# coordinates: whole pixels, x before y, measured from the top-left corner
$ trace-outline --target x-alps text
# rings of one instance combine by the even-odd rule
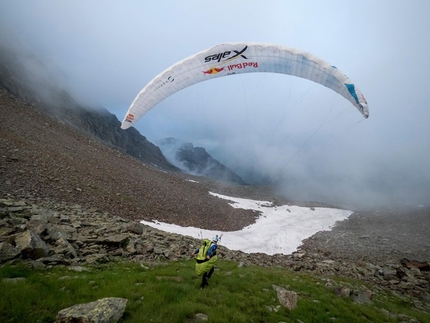
[[[223,61],[232,60],[236,58],[242,57],[244,59],[249,59],[243,53],[247,50],[248,46],[245,46],[242,50],[224,51],[226,52],[210,55],[206,57],[205,58],[205,63],[208,63],[214,61],[220,62]]]

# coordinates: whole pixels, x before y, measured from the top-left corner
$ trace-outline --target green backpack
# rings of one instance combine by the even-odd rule
[[[211,245],[211,241],[207,239],[203,239],[201,247],[200,245],[199,251],[196,257],[196,265],[195,270],[196,274],[200,276],[207,272],[209,272],[217,261],[218,257],[217,255],[213,255],[210,259],[206,259],[207,253]]]
[[[204,262],[206,259],[207,253],[210,247],[211,243],[212,242],[208,239],[204,239],[202,242],[202,244],[199,249],[199,251],[196,257],[197,262]]]

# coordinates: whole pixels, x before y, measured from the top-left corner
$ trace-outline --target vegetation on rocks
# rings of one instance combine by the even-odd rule
[[[200,279],[194,273],[194,263],[191,259],[172,262],[126,262],[80,266],[56,266],[35,270],[23,265],[7,265],[0,268],[1,281],[0,318],[1,322],[53,322],[58,312],[65,308],[107,297],[120,297],[128,300],[124,314],[120,322],[195,322],[197,317],[204,315],[208,322],[409,322],[429,322],[428,313],[417,310],[410,301],[388,293],[374,293],[369,301],[359,295],[369,289],[359,281],[322,278],[281,268],[264,268],[252,265],[241,267],[238,263],[221,260],[208,288],[199,291]],[[277,291],[279,287],[297,294],[297,307],[290,309],[281,304]],[[351,291],[352,298],[346,291]]]

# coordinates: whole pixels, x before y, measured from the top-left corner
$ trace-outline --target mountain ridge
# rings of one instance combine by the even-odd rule
[[[236,187],[181,173],[162,169],[143,163],[108,145],[75,129],[64,123],[52,118],[24,103],[6,90],[0,87],[0,107],[2,112],[0,116],[0,150],[1,162],[0,173],[3,183],[0,188],[0,194],[4,196],[20,197],[77,203],[89,208],[96,208],[129,219],[140,220],[159,221],[216,230],[237,230],[254,222],[257,214],[251,211],[231,208],[226,201],[208,194],[209,190],[221,192],[225,189],[231,193]]]
[[[167,162],[160,149],[149,141],[134,128],[124,131],[120,130],[120,123],[114,115],[104,108],[94,108],[81,105],[65,90],[51,83],[48,73],[44,64],[30,55],[28,59],[40,72],[36,75],[32,75],[19,61],[7,47],[0,47],[1,58],[0,63],[0,85],[6,90],[24,102],[47,115],[69,125],[122,151],[143,162],[155,165],[165,170],[180,171],[176,167]]]
[[[169,162],[188,173],[198,176],[204,176],[215,180],[228,182],[241,185],[247,185],[247,183],[238,175],[229,168],[214,158],[202,147],[195,147],[192,143],[183,141],[172,137],[170,137],[157,141],[157,145],[158,145]]]
[[[29,54],[25,58],[26,65],[22,65],[24,58],[18,59],[8,47],[0,46],[1,57],[0,62],[0,85],[23,101],[28,103],[36,109],[89,135],[141,161],[166,170],[180,172],[184,171],[191,174],[243,185],[247,184],[240,177],[212,157],[202,148],[196,147],[186,151],[177,152],[177,156],[187,167],[177,167],[174,159],[169,162],[159,147],[152,143],[136,129],[132,127],[125,130],[120,129],[120,122],[114,114],[110,113],[107,109],[90,107],[77,102],[69,93],[58,85],[52,83],[47,67],[35,57]],[[29,62],[33,66],[32,70],[37,70],[38,74],[34,76],[28,68]]]

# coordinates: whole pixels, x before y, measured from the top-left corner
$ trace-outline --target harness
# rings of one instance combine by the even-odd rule
[[[208,259],[206,258],[208,250],[209,250],[211,242],[207,239],[204,239],[203,242],[202,246],[199,249],[199,251],[196,257],[197,264],[198,263],[202,263],[208,261]]]

